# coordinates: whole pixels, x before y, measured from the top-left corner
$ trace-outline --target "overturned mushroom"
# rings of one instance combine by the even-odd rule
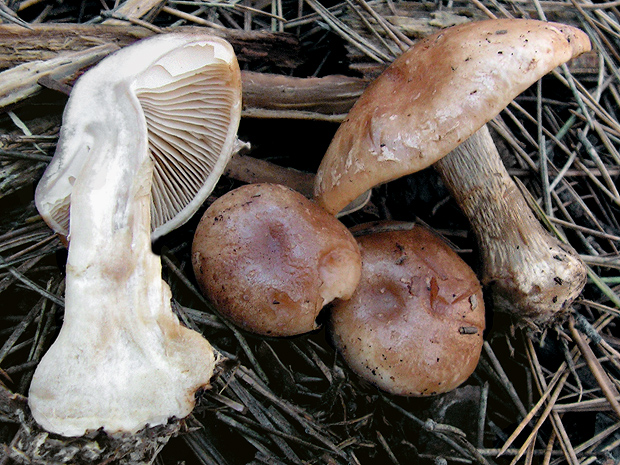
[[[108,433],[134,433],[144,427],[165,424],[171,417],[186,417],[193,409],[195,391],[208,385],[214,369],[215,357],[211,345],[199,334],[182,326],[171,310],[171,291],[161,276],[161,259],[151,251],[151,237],[157,237],[185,221],[209,194],[231,154],[240,114],[239,68],[233,51],[228,42],[205,35],[169,34],[148,39],[115,53],[82,76],[74,87],[65,111],[58,149],[36,191],[36,205],[51,228],[69,239],[64,322],[58,337],[36,368],[29,394],[29,404],[36,421],[48,431],[74,437],[101,428]]]
[[[350,367],[361,377],[392,394],[408,396],[425,396],[447,392],[455,388],[467,379],[475,369],[481,353],[485,320],[481,286],[471,268],[441,239],[426,228],[399,223],[371,225],[369,232],[359,235],[360,231],[355,231],[362,255],[363,269],[360,283],[350,300],[336,302],[332,307],[328,321],[328,330],[332,341]]]
[[[370,187],[428,167],[452,151],[450,155],[436,165],[454,196],[468,216],[477,235],[484,264],[483,282],[492,288],[492,298],[498,309],[513,313],[535,323],[547,323],[567,308],[585,285],[585,268],[574,250],[548,235],[535,219],[502,164],[484,126],[487,121],[494,117],[516,96],[555,67],[591,48],[584,32],[569,26],[532,20],[511,20],[503,19],[477,22],[453,27],[420,41],[400,57],[365,91],[340,127],[319,168],[315,190],[318,202],[332,213],[339,211],[346,203]],[[478,144],[479,152],[468,150],[468,145],[456,148],[470,137],[469,145]]]
[[[63,119],[63,131],[56,154],[37,187],[36,199],[38,211],[52,229],[64,237],[69,234],[69,210],[75,181],[96,148],[94,142],[100,142],[106,129],[100,121],[104,119],[106,108],[101,107],[106,98],[126,99],[127,111],[138,112],[143,120],[141,131],[132,136],[146,138],[148,154],[153,165],[153,179],[151,187],[151,214],[152,240],[157,239],[186,222],[202,204],[214,187],[229,161],[237,142],[237,132],[241,111],[241,77],[232,47],[221,38],[195,35],[168,34],[142,41],[113,55],[81,79],[80,100],[74,97],[69,100]],[[110,103],[110,118],[113,122],[116,111]],[[115,126],[118,131],[125,130],[120,124]]]
[[[349,299],[359,281],[361,269],[360,255],[356,242],[350,233],[339,221],[299,193],[280,185],[263,183],[246,185],[229,192],[218,199],[207,209],[196,230],[192,247],[192,261],[197,280],[201,288],[223,315],[247,331],[267,336],[293,336],[317,329],[316,319],[323,306],[337,298]]]

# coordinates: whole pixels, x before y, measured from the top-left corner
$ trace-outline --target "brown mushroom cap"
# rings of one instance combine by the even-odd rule
[[[396,60],[363,93],[339,128],[318,170],[314,193],[319,204],[332,213],[336,213],[360,194],[377,185],[426,168],[451,151],[499,113],[513,99],[536,81],[556,67],[590,48],[590,43],[586,34],[570,26],[533,20],[497,19],[464,24],[447,29],[420,41]]]
[[[323,306],[335,298],[349,298],[359,282],[361,270],[361,259],[357,243],[349,231],[339,221],[302,195],[284,186],[263,183],[246,185],[229,192],[215,201],[206,211],[197,228],[193,242],[192,257],[195,274],[201,289],[223,315],[245,330],[263,335],[276,336],[292,336],[317,329],[316,319]]]
[[[446,392],[455,388],[469,377],[477,365],[483,344],[482,334],[485,326],[484,306],[480,284],[471,268],[441,239],[426,228],[415,226],[409,230],[390,230],[363,235],[357,238],[361,250],[363,266],[360,284],[350,300],[337,302],[333,305],[327,328],[335,345],[354,372],[389,393],[407,396],[426,396]]]

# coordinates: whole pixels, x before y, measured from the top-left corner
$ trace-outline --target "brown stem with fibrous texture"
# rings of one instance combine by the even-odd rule
[[[482,281],[489,291],[494,308],[511,313],[535,324],[547,324],[564,314],[573,300],[578,296],[586,282],[586,268],[575,251],[546,232],[531,211],[526,201],[504,166],[486,126],[480,130],[459,146],[435,165],[444,182],[467,217],[478,240],[482,265]]]

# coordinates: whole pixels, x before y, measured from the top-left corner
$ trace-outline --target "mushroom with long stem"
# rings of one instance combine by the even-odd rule
[[[171,417],[183,418],[193,410],[195,391],[208,385],[217,361],[213,349],[200,334],[181,325],[171,308],[171,291],[161,276],[161,259],[151,251],[151,241],[189,219],[211,191],[231,155],[240,118],[241,98],[239,69],[232,47],[221,39],[203,35],[168,34],[147,39],[111,55],[81,77],[73,89],[64,114],[58,149],[36,190],[36,206],[49,225],[69,242],[64,321],[59,335],[37,367],[29,392],[29,404],[36,421],[48,431],[66,436],[80,436],[91,430],[103,429],[107,433],[135,433],[144,427],[166,424]]]
[[[319,168],[315,190],[316,199],[329,211],[335,213],[360,193],[376,185],[426,168],[452,152],[443,163],[436,164],[451,191],[470,219],[485,260],[482,282],[489,285],[498,309],[507,311],[537,325],[550,322],[566,310],[585,285],[586,269],[575,251],[546,233],[533,217],[521,195],[501,164],[496,150],[488,149],[493,143],[478,145],[475,159],[467,160],[472,152],[456,148],[469,138],[479,139],[489,132],[480,129],[515,97],[557,66],[590,49],[590,43],[586,33],[569,26],[532,20],[500,19],[469,23],[444,30],[419,42],[393,62],[364,92],[338,130]]]

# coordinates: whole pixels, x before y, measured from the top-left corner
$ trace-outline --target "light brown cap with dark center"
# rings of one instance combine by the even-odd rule
[[[197,281],[205,294],[214,304],[220,313],[247,331],[267,336],[291,336],[311,331],[317,328],[316,318],[324,305],[336,298],[349,298],[359,282],[361,270],[361,258],[356,241],[343,224],[303,195],[284,186],[273,184],[249,184],[229,192],[214,202],[204,214],[196,231],[192,248],[192,260]]]
[[[426,396],[446,392],[463,383],[475,369],[482,349],[482,334],[485,327],[484,306],[480,284],[471,268],[441,239],[426,228],[416,226],[409,230],[395,230],[366,234],[358,237],[363,261],[362,277],[359,286],[349,301],[338,301],[333,305],[328,328],[333,342],[353,371],[376,386],[392,394],[408,396]]]

